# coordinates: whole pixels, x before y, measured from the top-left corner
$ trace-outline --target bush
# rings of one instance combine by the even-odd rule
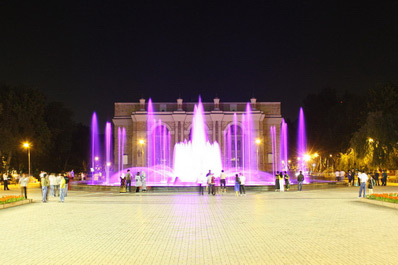
[[[396,193],[385,193],[381,194],[373,194],[366,197],[369,199],[382,201],[394,203],[398,203],[398,194]]]
[[[5,196],[0,198],[0,204],[5,204],[14,202],[21,201],[25,199],[23,196]]]

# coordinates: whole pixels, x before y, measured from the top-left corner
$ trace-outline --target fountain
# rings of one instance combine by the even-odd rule
[[[288,130],[286,122],[285,122],[283,118],[281,123],[280,130],[280,158],[279,163],[280,161],[279,168],[283,171],[287,171],[289,170],[288,165]]]

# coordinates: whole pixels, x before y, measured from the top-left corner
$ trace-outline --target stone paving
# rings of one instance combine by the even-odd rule
[[[39,188],[30,186],[27,196],[34,199],[35,203],[1,210],[0,264],[199,264],[398,264],[398,210],[359,202],[357,187],[279,193],[273,192],[252,192],[243,197],[235,197],[232,193],[215,196],[201,196],[191,193],[165,193],[125,194],[98,192],[69,191],[64,203],[59,203],[57,198],[50,198],[49,203],[41,203]],[[374,192],[398,191],[398,187],[376,187]],[[0,191],[0,197],[6,194],[18,194],[19,190],[13,184],[10,191]]]

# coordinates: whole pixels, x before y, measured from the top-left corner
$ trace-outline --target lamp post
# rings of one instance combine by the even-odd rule
[[[30,178],[31,173],[31,169],[30,156],[30,150],[31,144],[28,142],[24,142],[23,145],[24,148],[27,149],[28,153],[28,175]]]

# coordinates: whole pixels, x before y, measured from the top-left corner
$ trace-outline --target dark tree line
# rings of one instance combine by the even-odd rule
[[[310,147],[325,154],[332,154],[337,155],[341,158],[340,162],[342,167],[346,167],[350,164],[358,167],[373,168],[397,168],[398,156],[398,86],[393,84],[386,84],[370,90],[364,95],[357,95],[346,92],[342,95],[338,95],[336,91],[332,89],[323,89],[320,93],[308,95],[304,102],[304,108],[306,117],[308,142]]]
[[[59,172],[68,171],[72,169],[76,171],[86,170],[84,166],[88,156],[89,128],[81,124],[76,124],[73,120],[73,113],[61,103],[51,102],[47,102],[44,94],[35,89],[20,87],[12,87],[4,84],[0,86],[0,157],[2,161],[1,168],[2,171],[12,169],[27,172],[26,150],[22,149],[22,142],[28,141],[32,144],[31,151],[32,172],[37,174],[41,169],[50,172]]]

